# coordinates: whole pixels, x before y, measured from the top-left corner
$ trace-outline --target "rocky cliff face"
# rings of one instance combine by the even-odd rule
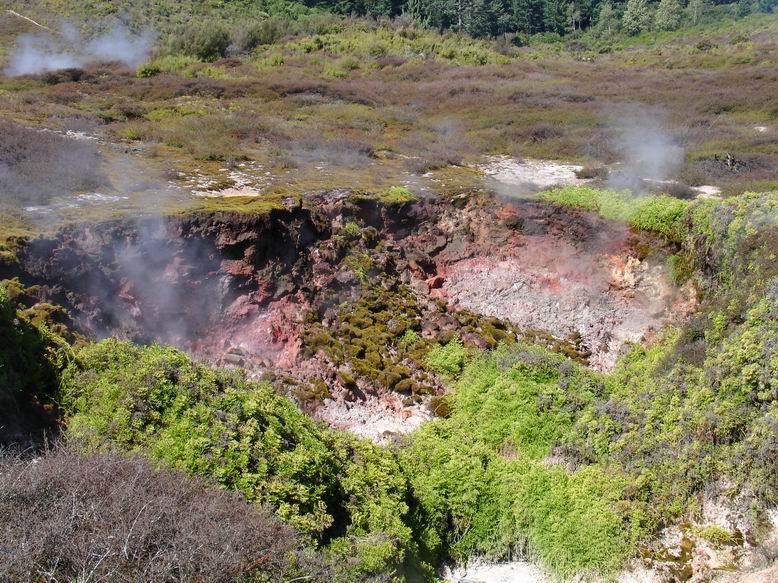
[[[97,338],[113,335],[143,342],[156,341],[176,345],[217,365],[242,366],[257,375],[271,375],[280,386],[335,425],[351,428],[388,427],[378,433],[416,426],[424,417],[418,407],[442,389],[440,381],[420,365],[429,348],[456,338],[483,348],[513,338],[541,342],[599,370],[610,367],[624,342],[642,338],[664,324],[681,297],[665,280],[666,251],[659,243],[585,213],[527,201],[502,201],[486,196],[460,197],[444,203],[428,201],[388,202],[338,190],[259,214],[216,213],[146,218],[67,227],[53,237],[27,241],[20,251],[23,281],[34,288],[37,299],[66,307],[81,332]],[[385,426],[381,416],[387,410],[395,420]],[[361,404],[366,408],[355,415],[351,409]]]

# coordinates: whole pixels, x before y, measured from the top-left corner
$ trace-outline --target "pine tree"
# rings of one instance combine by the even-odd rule
[[[498,3],[490,4],[485,0],[472,0],[465,15],[463,30],[472,36],[478,37],[489,36],[491,33],[491,25],[494,20],[494,16],[491,9]]]
[[[408,0],[403,9],[403,13],[421,26],[425,26],[427,24],[425,14],[423,8],[423,4],[422,0]]]
[[[737,13],[738,17],[743,17],[747,16],[752,13],[752,8],[753,4],[752,0],[739,0],[737,4]]]
[[[625,31],[630,35],[634,35],[650,28],[651,22],[651,13],[648,6],[647,0],[628,0],[624,14],[622,18],[622,23]]]
[[[516,31],[528,34],[534,34],[543,30],[544,12],[543,0],[512,0],[511,5],[513,16],[512,20]]]
[[[544,10],[543,24],[546,31],[559,33],[564,35],[567,18],[565,5],[562,0],[546,0]]]
[[[682,13],[682,8],[677,0],[661,0],[658,7],[655,17],[654,24],[656,30],[665,31],[670,31],[678,29],[681,23]]]

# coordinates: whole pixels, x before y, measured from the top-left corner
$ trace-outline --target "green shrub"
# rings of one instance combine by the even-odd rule
[[[561,467],[539,463],[571,424],[571,405],[591,399],[595,377],[560,358],[531,347],[503,347],[490,354],[469,361],[448,397],[451,411],[448,417],[425,424],[413,436],[408,449],[403,452],[404,466],[421,507],[419,531],[424,534],[419,541],[428,554],[447,552],[463,560],[475,554],[498,559],[506,556],[514,549],[527,548],[555,572],[564,576],[583,571],[613,572],[635,547],[632,535],[628,533],[632,520],[616,510],[628,481],[617,473],[592,466],[569,474]]]
[[[444,376],[453,377],[460,373],[465,362],[466,356],[466,352],[461,339],[455,338],[445,345],[438,345],[431,349],[425,358],[425,365],[433,371]]]
[[[682,219],[689,203],[682,200],[667,196],[653,196],[641,198],[637,200],[629,218],[630,225],[635,229],[657,233],[669,241],[682,242],[685,235],[685,226]]]
[[[695,529],[695,534],[700,537],[718,546],[724,545],[733,542],[734,535],[725,529],[715,525],[706,525],[706,526]]]
[[[200,59],[190,55],[184,55],[177,54],[173,55],[166,55],[156,59],[148,63],[144,66],[156,69],[160,72],[179,72],[184,70],[193,65],[201,62]]]
[[[607,219],[629,223],[633,228],[656,233],[672,241],[681,242],[686,234],[684,220],[685,212],[689,206],[688,202],[664,195],[656,196],[633,196],[628,191],[618,192],[588,187],[569,186],[562,188],[549,190],[538,194],[542,200],[563,206],[579,208],[595,212]]]
[[[2,280],[0,284],[0,445],[24,444],[30,439],[36,440],[41,437],[42,431],[48,429],[53,420],[42,414],[42,407],[51,405],[54,398],[60,372],[72,356],[72,351],[63,338],[50,330],[45,318],[36,318],[34,313],[19,306],[15,297],[21,294],[22,288],[17,280]]]
[[[347,77],[347,72],[342,69],[332,65],[327,64],[322,71],[322,75],[326,77],[330,77],[336,79],[343,79]]]
[[[206,61],[214,61],[225,56],[230,43],[230,36],[226,28],[214,21],[194,23],[173,37],[172,43],[174,51]]]
[[[285,61],[283,55],[279,53],[272,53],[264,62],[265,64],[272,67],[278,67],[283,65]]]
[[[358,223],[354,222],[355,221],[351,221],[344,224],[343,230],[345,234],[352,238],[360,237],[362,230]]]
[[[111,446],[144,453],[190,473],[211,478],[226,488],[239,491],[254,503],[272,505],[277,516],[314,540],[325,540],[340,532],[328,549],[334,561],[346,571],[345,580],[351,580],[349,573],[387,573],[400,568],[411,543],[411,534],[403,519],[408,512],[405,481],[395,457],[388,451],[345,434],[328,431],[298,410],[290,401],[276,394],[268,384],[247,381],[242,371],[214,370],[192,362],[179,350],[157,346],[140,347],[113,339],[85,347],[62,377],[61,403],[69,415],[68,433],[92,447]]]
[[[401,335],[399,339],[399,343],[409,345],[414,345],[422,339],[419,334],[413,330],[409,328]]]
[[[634,203],[633,197],[627,191],[619,192],[588,187],[581,187],[570,186],[541,192],[538,196],[544,201],[568,207],[580,208],[598,213],[606,219],[620,221],[628,221],[631,215]]]
[[[159,64],[152,61],[139,65],[136,70],[136,76],[139,78],[147,78],[152,77],[160,73],[162,70],[159,65]]]
[[[378,196],[382,203],[392,205],[397,205],[412,202],[415,198],[412,193],[407,187],[395,186],[388,188]]]

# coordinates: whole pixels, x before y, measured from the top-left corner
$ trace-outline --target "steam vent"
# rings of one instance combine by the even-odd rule
[[[0,583],[258,583],[778,583],[778,7],[775,0],[753,2],[656,0],[484,2],[228,2],[7,0],[0,20]]]

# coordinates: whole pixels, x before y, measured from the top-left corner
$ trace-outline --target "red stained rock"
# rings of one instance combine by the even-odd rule
[[[426,280],[429,289],[432,290],[438,289],[442,287],[445,280],[441,275],[436,275]]]

